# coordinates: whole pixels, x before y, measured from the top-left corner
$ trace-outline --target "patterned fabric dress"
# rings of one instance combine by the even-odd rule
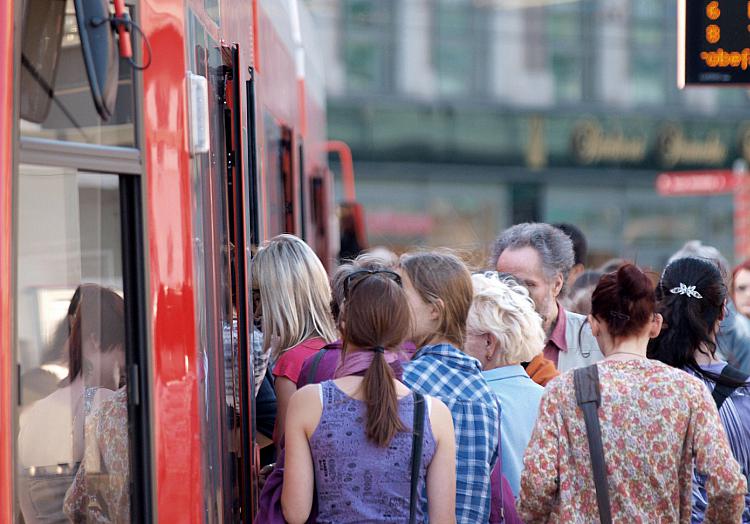
[[[750,473],[750,382],[743,387],[738,388],[722,405],[719,411],[720,417],[727,434],[732,453],[741,466],[742,472],[746,479]],[[693,507],[692,522],[696,524],[704,522],[706,508],[708,504],[705,487],[706,481],[705,476],[695,472],[693,487]],[[745,498],[745,508],[742,515],[742,524],[750,524],[750,494],[746,493]],[[708,366],[702,368],[719,376],[726,364],[715,364]],[[712,392],[715,386],[715,382],[701,377],[704,382]]]
[[[388,446],[381,448],[368,441],[365,434],[366,407],[364,402],[349,397],[330,380],[320,384],[323,410],[320,421],[310,440],[315,474],[318,509],[317,522],[322,524],[373,523],[408,523],[410,507],[412,438],[411,428],[414,415],[414,403],[412,394],[399,399],[398,407],[401,421],[409,431],[398,433]],[[419,491],[423,494],[427,469],[435,453],[436,445],[429,421],[428,410],[425,410],[424,436]],[[423,496],[417,504],[417,522],[425,522],[423,511],[426,502]]]
[[[705,476],[710,503],[705,517],[712,523],[738,523],[744,506],[745,479],[732,455],[714,403],[705,385],[693,376],[656,361],[639,359],[626,361],[603,361],[598,363],[603,405],[599,411],[613,521],[625,523],[689,523],[691,518],[693,465]],[[538,419],[525,455],[518,506],[520,515],[526,522],[587,523],[598,522],[598,513],[583,412],[576,404],[572,371],[549,383],[542,400]]]
[[[71,522],[102,523],[130,523],[129,462],[127,401],[127,390],[123,387],[116,392],[114,396],[102,403],[100,408],[86,422],[85,430],[86,438],[86,447],[83,460],[65,497],[64,510]]]

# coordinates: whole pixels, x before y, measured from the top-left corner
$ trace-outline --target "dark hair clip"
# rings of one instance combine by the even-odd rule
[[[616,311],[610,311],[609,315],[612,319],[626,322],[630,320],[630,316],[626,314]]]
[[[372,348],[375,353],[385,354],[385,348],[381,346],[376,346]]]

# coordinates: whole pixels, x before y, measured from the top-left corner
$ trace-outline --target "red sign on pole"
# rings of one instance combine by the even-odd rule
[[[667,172],[659,174],[656,180],[656,188],[658,193],[663,196],[695,196],[727,193],[732,193],[737,185],[737,178],[731,170],[704,170],[701,171]]]

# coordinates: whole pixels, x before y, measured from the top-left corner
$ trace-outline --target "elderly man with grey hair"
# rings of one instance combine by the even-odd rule
[[[552,361],[561,372],[589,365],[601,360],[603,356],[584,316],[565,310],[558,300],[574,262],[573,243],[567,235],[549,224],[539,223],[523,223],[512,226],[501,233],[493,245],[491,263],[498,271],[512,274],[527,288],[543,321],[546,337],[544,357]]]
[[[733,366],[746,373],[750,373],[750,320],[746,317],[737,313],[734,303],[728,297],[725,312],[725,317],[721,322],[716,338],[717,349],[720,356]],[[727,260],[717,248],[703,244],[697,240],[687,241],[684,246],[670,257],[668,264],[680,258],[693,257],[711,260],[718,266],[725,279],[729,280],[729,265]],[[727,287],[731,290],[731,282],[727,282]]]

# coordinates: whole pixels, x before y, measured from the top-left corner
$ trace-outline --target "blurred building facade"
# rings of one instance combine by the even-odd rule
[[[687,239],[699,238],[718,247],[731,259],[733,254],[732,195],[693,197],[659,197],[654,188],[659,172],[698,169],[729,169],[739,159],[750,159],[750,100],[745,89],[676,89],[676,0],[309,0],[319,27],[326,63],[330,138],[348,141],[354,153],[358,196],[366,208],[369,242],[404,249],[413,245],[441,245],[469,249],[485,247],[502,228],[519,221],[575,222],[588,235],[592,264],[614,256],[626,256],[657,267]]]

